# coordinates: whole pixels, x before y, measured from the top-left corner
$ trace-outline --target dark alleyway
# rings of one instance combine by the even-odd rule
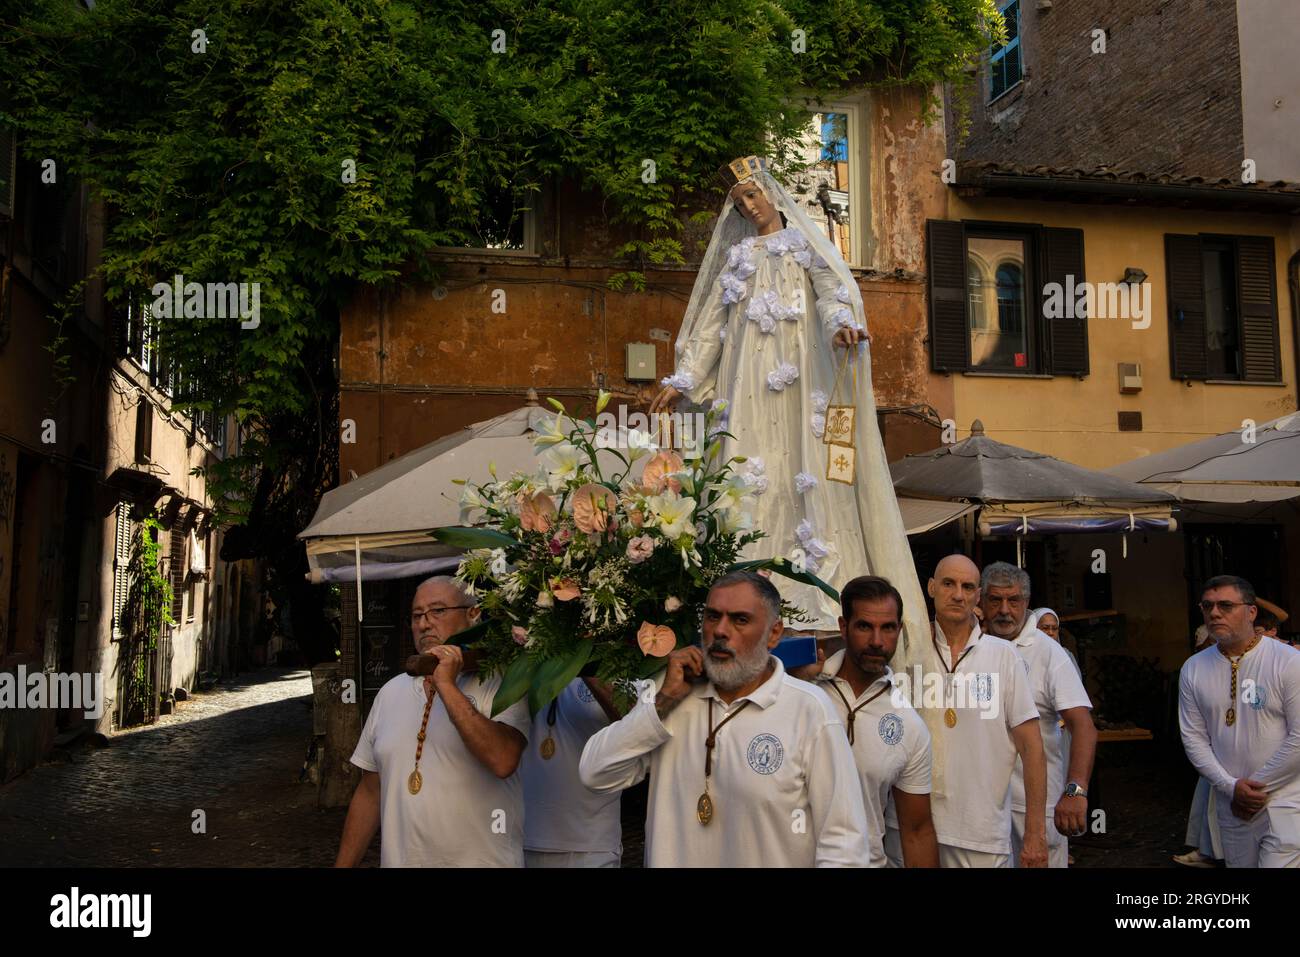
[[[297,782],[312,732],[310,673],[265,669],[241,676],[211,692],[196,694],[154,725],[114,735],[107,749],[76,748],[67,763],[46,763],[0,789],[0,866],[251,866],[328,866],[333,862],[345,809],[318,810],[315,785]],[[206,812],[206,834],[192,833],[195,809]]]

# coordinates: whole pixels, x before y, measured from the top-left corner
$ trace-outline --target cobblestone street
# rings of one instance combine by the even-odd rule
[[[318,810],[315,785],[297,782],[312,734],[310,673],[269,668],[243,675],[208,692],[195,694],[154,725],[115,734],[105,749],[77,746],[64,763],[46,763],[0,788],[0,866],[85,866],[295,867],[332,865],[346,809]],[[206,812],[206,834],[192,833],[193,811]],[[366,863],[377,863],[377,841]]]

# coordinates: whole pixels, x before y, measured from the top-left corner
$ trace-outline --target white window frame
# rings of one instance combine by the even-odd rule
[[[829,102],[812,101],[803,107],[813,114],[841,113],[846,115],[846,154],[849,166],[849,231],[851,254],[848,263],[849,267],[860,269],[869,268],[870,263],[866,255],[866,220],[869,214],[866,193],[866,166],[868,159],[864,120],[869,103],[867,93],[860,96]]]
[[[1017,7],[1016,18],[1016,36],[997,50],[990,53],[988,78],[989,86],[989,103],[993,103],[1005,96],[1024,82],[1025,64],[1021,41],[1023,25],[1023,18],[1021,14],[1023,7],[1021,0],[1003,0],[999,4],[999,12],[1005,16],[1005,11],[1014,4],[1022,4]],[[1013,48],[1019,51],[1020,74],[1015,82],[1006,87],[994,97],[992,89],[993,68],[995,63],[1003,59]]]

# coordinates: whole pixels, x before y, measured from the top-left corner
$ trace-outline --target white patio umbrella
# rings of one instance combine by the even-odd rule
[[[298,535],[306,544],[312,582],[385,580],[439,572],[456,567],[461,550],[437,541],[429,535],[434,529],[460,525],[459,487],[453,480],[467,479],[476,484],[490,481],[490,465],[502,480],[518,471],[534,472],[540,464],[532,444],[537,432],[553,423],[555,415],[531,401],[528,405],[488,420],[470,425],[391,461],[324,494],[311,523]],[[601,440],[616,447],[628,448],[624,429],[601,431]],[[611,450],[599,452],[602,468],[615,468],[620,464]]]
[[[1228,432],[1114,466],[1103,470],[1112,475],[1169,492],[1184,501],[1222,503],[1274,502],[1300,497],[1300,411],[1278,418],[1255,427]]]

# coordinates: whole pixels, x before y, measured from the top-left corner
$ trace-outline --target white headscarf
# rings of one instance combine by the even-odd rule
[[[1059,626],[1060,622],[1060,617],[1053,609],[1046,607],[1040,607],[1031,612],[1030,622],[1031,626],[1037,628],[1038,622],[1040,622],[1045,615],[1050,615],[1056,618]]]

